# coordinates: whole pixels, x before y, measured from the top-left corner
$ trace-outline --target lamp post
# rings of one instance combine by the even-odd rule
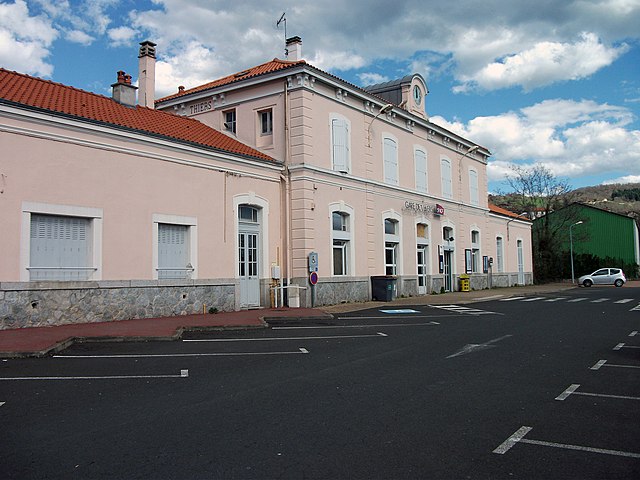
[[[575,283],[574,272],[573,248],[572,235],[572,228],[575,226],[583,223],[583,221],[578,221],[570,226],[569,228],[570,236],[570,250],[571,262],[571,266],[572,284]]]
[[[369,124],[368,129],[368,147],[372,146],[371,145],[371,130],[373,122],[381,115],[389,112],[393,109],[394,105],[392,104],[387,104],[382,107],[381,108],[379,112],[374,117]]]

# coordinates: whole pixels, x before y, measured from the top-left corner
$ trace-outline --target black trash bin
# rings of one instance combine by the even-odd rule
[[[385,301],[392,301],[396,295],[396,287],[397,277],[388,275],[386,276],[371,276],[372,296],[372,300]]]

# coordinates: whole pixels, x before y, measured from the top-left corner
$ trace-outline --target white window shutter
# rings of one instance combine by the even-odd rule
[[[416,184],[416,188],[418,191],[427,192],[427,160],[425,151],[420,150],[416,150],[415,153]]]
[[[333,169],[337,171],[344,172],[348,172],[348,124],[342,119],[333,118],[332,123],[333,158]]]
[[[384,138],[384,143],[383,150],[385,183],[396,185],[398,183],[397,168],[398,164],[397,157],[397,144],[392,138]]]

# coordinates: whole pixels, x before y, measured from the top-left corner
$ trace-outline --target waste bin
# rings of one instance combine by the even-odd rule
[[[463,274],[464,275],[460,275],[459,280],[460,291],[465,292],[469,292],[470,290],[470,279],[469,275]]]
[[[397,279],[395,276],[386,275],[388,276],[371,276],[372,296],[372,300],[385,301],[392,301],[397,295],[396,285]]]

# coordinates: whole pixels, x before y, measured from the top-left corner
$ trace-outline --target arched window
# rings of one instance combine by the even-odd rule
[[[336,114],[331,116],[330,123],[331,130],[332,162],[332,170],[344,173],[350,172],[350,166],[351,162],[350,155],[350,122],[345,118]]]
[[[385,136],[383,139],[383,148],[384,170],[384,180],[386,184],[397,185],[398,183],[398,148],[397,141],[389,136]]]
[[[416,190],[423,192],[428,192],[428,183],[427,160],[427,156],[426,152],[422,149],[416,148],[414,151],[415,171],[416,179]]]
[[[351,246],[352,242],[350,220],[350,214],[340,211],[332,211],[332,247],[333,275],[338,276],[350,275]]]
[[[399,246],[400,242],[399,228],[399,224],[398,220],[391,218],[384,218],[385,244],[385,275],[398,275]]]
[[[478,172],[474,169],[469,169],[469,178],[470,200],[471,205],[479,205],[479,197],[478,176]]]

